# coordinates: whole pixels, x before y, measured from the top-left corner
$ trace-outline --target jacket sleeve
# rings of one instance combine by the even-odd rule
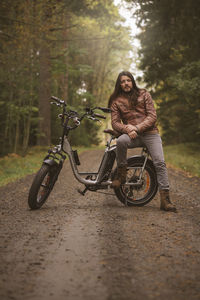
[[[144,96],[145,98],[145,110],[146,118],[140,123],[136,125],[138,132],[143,132],[152,127],[153,127],[156,122],[157,118],[157,116],[153,101],[151,96],[150,93],[146,92]]]
[[[126,133],[128,132],[126,128],[126,125],[122,123],[119,109],[118,108],[116,103],[114,102],[111,106],[112,113],[111,114],[111,122],[113,129],[121,133]]]

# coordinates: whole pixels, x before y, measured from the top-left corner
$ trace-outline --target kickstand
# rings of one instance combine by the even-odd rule
[[[82,190],[78,188],[77,190],[83,197],[88,189],[87,186],[82,192]]]

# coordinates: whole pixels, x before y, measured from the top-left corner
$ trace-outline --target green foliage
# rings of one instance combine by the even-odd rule
[[[65,99],[69,105],[79,109],[84,106],[89,105],[94,107],[96,103],[107,104],[107,100],[112,91],[117,74],[122,69],[130,65],[129,51],[131,48],[129,30],[121,25],[122,20],[117,9],[111,0],[106,1],[102,0],[95,1],[85,0],[81,1],[57,0],[20,1],[2,0],[0,4],[0,24],[1,28],[0,37],[1,41],[0,52],[0,87],[1,91],[0,98],[0,140],[1,144],[0,155],[4,155],[9,152],[26,153],[29,145],[34,145],[43,140],[46,144],[51,131],[51,141],[56,141],[60,131],[59,119],[57,121],[57,111],[53,109],[50,115],[49,111],[49,102],[51,94]],[[80,134],[76,132],[73,143],[86,145],[98,143],[96,137],[98,130],[96,124],[85,122],[80,130]]]
[[[190,63],[187,63],[182,67],[178,70],[177,74],[175,74],[170,77],[171,85],[175,87],[181,93],[186,96],[186,100],[190,105],[195,107],[199,102],[200,92],[200,88],[199,90],[200,84],[200,59],[199,61],[195,61]]]
[[[91,145],[97,145],[100,143],[100,139],[97,136],[97,132],[99,128],[98,124],[92,124],[94,123],[90,120],[87,120],[87,119],[83,121],[83,126],[80,126],[76,131],[72,132],[72,134],[69,138],[70,142],[75,146],[81,145],[87,147],[88,147]]]
[[[29,149],[27,155],[23,157],[14,153],[8,155],[2,158],[0,158],[0,186],[3,186],[18,179],[22,178],[30,174],[36,173],[39,169],[41,166],[43,160],[47,153],[48,148],[44,147],[40,147],[36,146],[38,147],[33,147]],[[87,148],[81,147],[77,147],[78,153],[84,152],[83,151],[87,150]]]
[[[173,143],[191,141],[200,142],[200,115],[199,117],[200,105],[199,97],[200,71],[199,67],[200,57],[200,39],[198,38],[200,27],[200,7],[196,0],[187,1],[171,0],[152,0],[134,1],[128,0],[126,1],[138,6],[135,15],[138,21],[138,26],[142,29],[138,37],[141,43],[140,56],[140,66],[144,73],[144,80],[149,88],[151,89],[158,108],[159,123],[162,128],[163,140],[169,143]]]
[[[195,143],[186,143],[182,144],[165,146],[164,148],[165,158],[166,162],[175,167],[183,170],[189,173],[194,176],[199,176],[200,178],[200,145]]]
[[[171,85],[179,96],[183,101],[177,99],[175,105],[178,107],[175,111],[178,116],[177,118],[180,124],[179,128],[182,133],[182,141],[200,141],[200,88],[199,90],[200,82],[200,60],[188,63],[178,70],[177,74],[172,75],[169,79]],[[174,104],[171,108],[174,109]],[[174,127],[176,129],[176,123]]]
[[[47,148],[39,148],[37,147],[28,152],[27,156],[25,157],[15,154],[10,154],[2,158],[0,158],[0,186],[2,186],[10,182],[14,181],[23,177],[29,174],[31,174],[37,171],[40,167],[43,159],[47,152]]]

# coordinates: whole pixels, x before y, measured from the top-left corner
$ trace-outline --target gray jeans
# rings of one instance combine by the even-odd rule
[[[165,164],[163,151],[162,142],[161,138],[159,134],[146,134],[139,136],[135,139],[131,139],[127,134],[122,134],[117,140],[117,165],[119,166],[123,166],[127,164],[127,150],[128,148],[132,148],[146,146],[151,156],[154,165],[156,170],[157,178],[159,189],[159,190],[163,190],[164,189],[169,190],[169,184],[167,171],[166,164]]]

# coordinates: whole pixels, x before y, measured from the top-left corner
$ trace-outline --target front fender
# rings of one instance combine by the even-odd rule
[[[58,168],[59,165],[55,160],[51,159],[45,159],[43,162],[43,164],[46,164],[50,166],[57,166]]]

